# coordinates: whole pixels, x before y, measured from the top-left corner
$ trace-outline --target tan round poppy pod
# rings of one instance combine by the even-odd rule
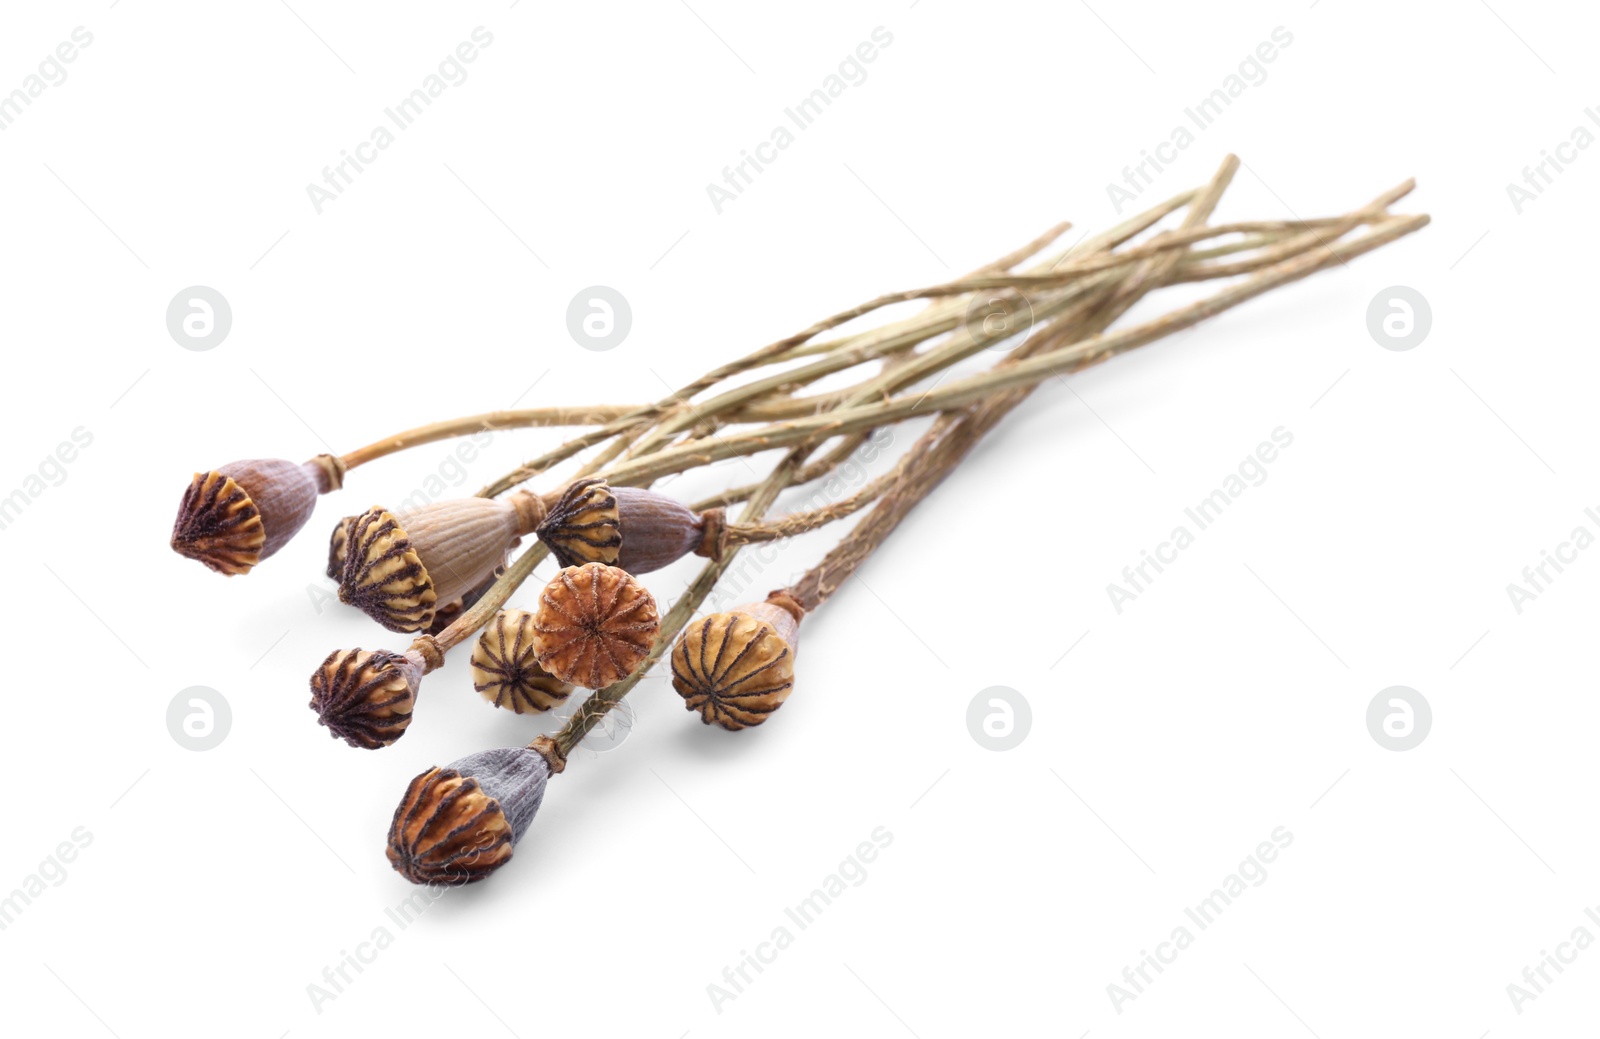
[[[400,738],[410,724],[420,681],[428,668],[421,654],[353,649],[332,652],[310,678],[311,708],[318,713],[319,723],[328,728],[331,735],[357,748],[374,749],[388,746]]]
[[[661,625],[654,596],[633,576],[620,568],[598,563],[590,563],[561,570],[542,590],[534,620],[535,650],[539,665],[559,680],[594,689],[603,688],[629,676],[648,654]]]
[[[716,558],[721,549],[722,509],[713,509],[697,514],[670,497],[641,488],[610,486],[603,478],[593,477],[573,482],[550,507],[536,534],[563,567],[573,567],[592,562],[614,565],[636,575],[662,568],[690,553]]]
[[[504,500],[473,498],[436,502],[396,515],[376,506],[356,518],[349,528],[339,588],[339,599],[362,610],[388,630],[413,633],[429,627],[437,609],[454,602],[478,586],[500,565],[520,535],[533,532],[544,515],[544,502],[524,490]]]
[[[280,459],[259,459],[234,462],[204,473],[196,473],[181,502],[169,542],[174,551],[228,576],[243,575],[284,546],[307,523],[319,495],[340,488],[346,466],[336,457],[323,454],[301,465]]]
[[[574,686],[557,678],[539,666],[535,649],[536,638],[534,614],[519,610],[500,611],[485,628],[474,647],[471,657],[471,667],[475,690],[494,706],[509,709],[519,714],[543,712],[565,700]]]
[[[686,629],[670,656],[674,688],[684,699],[687,710],[698,711],[703,722],[735,731],[760,724],[783,704],[792,690],[799,624],[805,612],[796,599],[777,591],[764,602],[746,604],[708,617]]]

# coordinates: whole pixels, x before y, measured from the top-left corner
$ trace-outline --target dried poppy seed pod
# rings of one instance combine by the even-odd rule
[[[325,572],[326,576],[336,581],[341,578],[346,557],[351,530],[359,516],[346,516],[341,519],[335,527],[330,537],[330,541],[327,566]]]
[[[635,577],[620,568],[598,563],[590,563],[561,570],[542,591],[534,621],[535,650],[539,665],[560,680],[594,689],[603,688],[630,675],[648,654],[661,625],[654,597]]]
[[[602,477],[574,481],[551,507],[536,534],[564,568],[592,562],[614,565],[635,574],[661,569],[691,552],[715,558],[720,553],[721,509],[696,514],[672,498],[642,488],[610,487]]]
[[[684,698],[687,710],[698,711],[704,724],[714,723],[731,731],[758,725],[781,706],[792,690],[798,628],[805,611],[795,599],[783,592],[773,592],[766,601],[738,606],[727,612],[715,614],[688,628],[670,656],[674,688]]]
[[[524,490],[503,501],[479,497],[430,503],[397,516],[377,506],[358,516],[351,526],[339,588],[339,599],[362,610],[387,629],[400,632],[424,631],[432,622],[436,609],[452,603],[482,583],[504,559],[520,535],[532,532],[544,516],[543,500]]]
[[[544,753],[530,748],[507,748],[474,754],[443,767],[430,769],[412,780],[392,819],[386,854],[393,868],[413,883],[461,885],[483,879],[510,859],[514,844],[523,836],[540,806],[552,768]]]
[[[550,674],[539,665],[535,648],[536,636],[534,614],[519,610],[500,611],[485,628],[477,641],[471,656],[471,667],[475,690],[496,707],[508,708],[519,714],[545,711],[566,699],[574,687]]]
[[[442,605],[436,603],[433,618],[427,629],[428,634],[436,635],[474,604],[494,583],[504,573],[505,567],[503,563],[497,566],[479,585],[460,598]],[[340,520],[331,535],[326,575],[336,581],[341,578],[345,562],[350,531],[359,517],[350,515]]]
[[[422,656],[414,650],[403,654],[355,649],[332,652],[309,680],[312,694],[310,705],[333,736],[356,748],[377,749],[396,742],[409,726],[421,677],[430,669]]]
[[[319,495],[340,488],[345,470],[343,461],[325,453],[302,465],[279,459],[241,460],[195,475],[180,504],[169,544],[176,552],[229,576],[248,573],[253,567],[282,548],[309,519]]]

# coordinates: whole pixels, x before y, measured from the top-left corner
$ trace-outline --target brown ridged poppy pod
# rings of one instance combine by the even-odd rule
[[[359,748],[376,749],[390,745],[402,736],[410,723],[420,680],[429,669],[422,655],[412,651],[402,654],[382,650],[368,651],[357,649],[332,652],[309,680],[312,696],[310,705],[331,735]]]
[[[519,714],[546,711],[566,699],[574,687],[550,674],[537,662],[535,616],[527,611],[506,610],[500,612],[485,628],[474,647],[471,657],[471,667],[475,690],[496,707],[507,708]]]
[[[412,780],[394,814],[388,838],[387,856],[393,868],[412,883],[461,885],[483,879],[510,859],[515,844],[525,834],[540,806],[552,768],[546,754],[530,748],[506,748],[470,755],[442,768],[431,768]]]
[[[620,568],[599,563],[590,563],[561,570],[542,590],[533,625],[538,665],[560,680],[596,690],[629,676],[648,654],[661,625],[654,596],[632,575]]]
[[[735,731],[760,724],[783,704],[792,690],[799,624],[805,611],[795,599],[783,592],[773,592],[766,601],[742,605],[690,625],[670,655],[674,689],[685,699],[686,709],[699,712],[703,722]]]
[[[574,481],[551,507],[536,534],[564,568],[592,562],[613,565],[635,574],[661,569],[691,552],[717,559],[721,549],[722,509],[713,509],[697,514],[674,499],[643,488],[612,487],[601,477]]]
[[[428,633],[436,635],[474,604],[494,583],[504,573],[505,565],[499,565],[481,581],[479,585],[458,599],[442,605],[436,602],[433,619],[426,629]],[[340,520],[331,534],[326,576],[337,581],[342,577],[349,540],[350,532],[359,516],[348,516]]]
[[[244,574],[283,547],[308,521],[319,495],[340,488],[346,467],[337,457],[325,454],[299,465],[282,459],[259,459],[234,462],[195,476],[182,498],[169,543],[174,551],[229,576]]]
[[[335,527],[330,537],[330,541],[327,566],[325,570],[326,576],[336,581],[341,578],[348,547],[351,530],[358,516],[346,516],[341,519]]]
[[[339,588],[339,599],[362,610],[387,629],[400,633],[427,630],[438,609],[452,603],[482,584],[504,560],[519,536],[534,531],[545,514],[543,500],[523,490],[502,501],[480,497],[436,502],[396,515],[376,506],[355,518],[349,529]]]

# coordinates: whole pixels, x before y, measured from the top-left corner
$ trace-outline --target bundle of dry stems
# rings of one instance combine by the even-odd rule
[[[474,754],[414,778],[392,820],[387,853],[396,870],[417,883],[467,883],[505,863],[573,749],[669,650],[673,687],[702,721],[733,731],[764,723],[794,688],[798,630],[991,428],[1046,379],[1075,372],[1183,329],[1272,289],[1345,262],[1423,227],[1429,218],[1389,212],[1413,187],[1409,180],[1345,215],[1309,220],[1209,223],[1239,163],[1230,155],[1210,181],[1068,248],[1041,256],[1069,227],[1061,223],[1010,254],[947,283],[877,297],[718,368],[655,403],[636,407],[557,407],[494,412],[422,426],[341,456],[322,455],[305,464],[253,459],[196,475],[180,506],[172,548],[225,574],[243,574],[283,547],[306,522],[319,495],[341,488],[349,469],[410,447],[489,429],[568,425],[586,430],[492,482],[472,498],[392,512],[379,506],[339,521],[330,539],[328,574],[340,582],[340,597],[391,630],[416,633],[407,650],[334,650],[311,676],[312,708],[333,734],[360,748],[388,747],[411,725],[422,678],[469,639],[475,688],[491,704],[519,713],[547,711],[581,686],[592,690],[563,727],[526,745]],[[800,580],[757,601],[696,619],[696,612],[742,547],[824,527],[870,509]],[[787,515],[769,515],[783,491],[826,479],[878,429],[930,415],[933,422],[887,472],[842,500]],[[687,506],[648,488],[660,479],[724,459],[782,450],[765,478]],[[1203,280],[1225,282],[1217,291],[1144,323],[1110,327],[1154,289]],[[692,553],[707,557],[703,568],[664,616],[638,577]],[[547,554],[563,567],[526,611],[505,607]],[[915,314],[830,338],[826,334],[884,308],[914,301],[927,304]],[[571,477],[542,493],[522,485],[588,452]],[[947,369],[1009,343],[991,366],[959,377]],[[819,381],[858,371],[855,383],[809,393]],[[522,538],[537,539],[511,559]],[[1181,211],[1176,227],[1156,226]]]

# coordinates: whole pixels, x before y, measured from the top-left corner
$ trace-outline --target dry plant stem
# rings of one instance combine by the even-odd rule
[[[816,565],[786,590],[809,614],[840,587],[929,492],[960,462],[975,444],[1013,405],[997,403],[989,406],[976,406],[951,418],[955,420],[936,437],[932,429],[924,438],[938,441],[918,453],[868,515]]]
[[[877,490],[884,496],[872,513],[789,592],[809,611],[816,608],[895,529],[906,514],[936,486],[989,430],[1031,394],[1037,384],[1006,392],[959,413],[944,412],[910,454],[912,461]],[[1060,330],[1059,339],[1075,339],[1102,331],[1159,283],[1181,258],[1176,254],[1152,249],[1146,254],[1151,258],[1117,287],[1105,305],[1086,318]],[[1207,187],[1195,199],[1180,230],[1167,233],[1172,239],[1186,243],[1203,240],[1202,225],[1214,210],[1237,169],[1237,159],[1229,155]],[[1015,364],[1046,343],[1042,341],[1025,343],[1000,365]],[[861,507],[867,490],[837,505],[853,511]],[[734,528],[729,535],[738,536],[742,530]]]
[[[718,439],[713,443],[700,442],[664,451],[651,459],[620,466],[609,477],[618,485],[728,458],[839,435],[964,405],[996,391],[1032,384],[1048,376],[1076,371],[1186,328],[1281,285],[1358,256],[1420,229],[1430,221],[1426,215],[1394,217],[1377,223],[1373,231],[1335,250],[1321,245],[1293,261],[1266,268],[1248,280],[1156,320],[1055,350],[1009,368],[993,370],[950,383],[916,396],[899,396],[869,407],[857,407],[779,423]]]
[[[903,350],[960,325],[959,304],[946,304],[942,312],[930,307],[930,314],[897,324],[905,330],[886,339],[882,329],[829,343],[827,352],[835,355],[815,365],[742,386],[700,406],[687,406],[688,396],[760,363],[772,363],[785,359],[776,348],[792,343],[802,343],[825,330],[904,298],[917,298],[919,292],[890,294],[836,315],[747,357],[744,361],[715,370],[666,401],[633,412],[530,461],[481,490],[478,494],[493,497],[587,448],[616,435],[638,437],[656,420],[656,431],[634,446],[629,456],[651,453],[677,433],[749,402],[781,392],[877,357]],[[1149,228],[1193,196],[1189,190],[1097,236],[1090,242],[1117,244]],[[1004,264],[1006,268],[1034,253],[1066,229],[1064,223],[968,277]],[[1049,264],[1034,269],[1044,271],[1085,250],[1081,242]],[[627,449],[613,446],[605,461]],[[592,473],[605,463],[598,460],[584,470]],[[680,405],[675,419],[671,403]],[[816,406],[828,406],[835,402],[829,400]]]
[[[772,392],[794,389],[878,356],[910,347],[961,326],[966,319],[961,301],[944,301],[916,317],[864,335],[865,339],[847,338],[823,360],[778,374],[704,402],[673,423],[663,423],[657,438],[692,426],[705,419],[736,410],[743,401]],[[1070,257],[1117,245],[1146,230],[1194,196],[1192,190],[1137,215],[1021,275],[1009,277],[1029,278],[1059,267]],[[940,298],[970,292],[956,283],[885,294],[810,326],[801,336],[813,335],[890,305],[922,298]],[[959,360],[961,355],[945,351],[943,366],[922,361],[922,375]],[[818,410],[836,405],[838,394],[815,398]],[[972,346],[976,351],[1008,336],[988,337]],[[1060,279],[1068,282],[1084,278],[1081,272],[1068,270]],[[1072,296],[1045,305],[1050,314],[1060,309]],[[1012,260],[1016,252],[999,262]],[[1018,251],[1024,258],[1033,253]],[[882,381],[871,384],[880,388]]]
[[[690,389],[696,392],[743,370],[782,358],[756,359],[774,346],[699,379],[673,398],[645,408],[610,407],[531,409],[490,413],[425,426],[376,443],[345,456],[346,466],[360,464],[404,448],[490,428],[606,422],[605,427],[570,441],[517,469],[527,477],[615,435],[633,443],[615,444],[583,469],[583,474],[594,473],[626,451],[631,457],[647,453],[676,433],[745,402],[845,369],[889,350],[903,350],[930,335],[949,330],[960,322],[952,313],[945,313],[931,326],[925,317],[900,323],[912,337],[884,341],[879,330],[861,336],[876,338],[845,351],[849,338],[828,345],[835,357],[810,370],[781,375],[746,386],[698,407],[682,407]],[[1059,224],[1025,246],[955,282],[924,289],[886,295],[821,322],[792,338],[807,337],[892,303],[917,298],[960,294],[979,288],[1052,285],[1080,278],[1085,271],[1126,265],[1132,258],[1106,257],[1079,259],[1060,267],[1070,257],[1087,251],[1080,242],[1042,273],[984,277],[984,272],[1007,269],[1057,238],[1069,225]],[[1258,222],[1222,226],[1198,237],[1152,246],[1157,249],[1173,249],[1205,237],[1251,230],[1268,232],[1334,224],[1338,217],[1318,221]],[[1096,239],[1114,243],[1137,234],[1183,203],[1194,192],[1186,192],[1129,220]],[[512,486],[510,474],[479,492],[494,497]],[[646,436],[651,418],[661,420]],[[820,401],[810,407],[824,407],[834,401]],[[805,413],[790,407],[784,414]]]
[[[446,652],[473,636],[497,614],[549,552],[544,545],[536,542],[520,555],[474,604],[436,635],[419,637],[418,642],[430,639],[442,652]]]
[[[383,439],[339,457],[348,469],[406,449],[442,440],[465,436],[486,430],[537,427],[584,426],[607,422],[636,409],[628,406],[592,406],[588,407],[554,407],[495,411],[428,424]]]
[[[837,405],[851,391],[843,390],[810,396],[759,401],[715,420],[717,430],[726,425],[756,422],[772,422],[820,414]],[[1208,280],[1229,276],[1232,272],[1203,272],[1189,273],[1191,261],[1230,255],[1255,249],[1278,240],[1274,235],[1252,240],[1245,240],[1208,250],[1196,250],[1184,256],[1176,273],[1170,278],[1170,282]],[[1052,318],[1069,303],[1077,304],[1080,298],[1075,294],[1042,299],[1042,305],[1050,308],[1035,313],[1035,318]],[[1104,279],[1098,286],[1097,290],[1115,282],[1115,277]],[[1267,264],[1253,260],[1247,269],[1255,269]],[[896,387],[885,385],[880,388],[886,396]]]
[[[948,465],[953,466],[985,432],[1025,399],[1036,386],[1005,393],[971,411],[944,415],[902,457],[896,468],[848,497],[820,508],[757,524],[729,524],[725,535],[731,545],[785,539],[845,518],[884,495],[889,495],[877,510],[893,512],[896,506],[888,499],[904,495],[906,483],[917,481],[922,459],[949,451],[941,446],[947,438],[966,438],[965,445]],[[1102,330],[1148,292],[1180,258],[1176,254],[1155,248],[1142,254],[1151,258],[1126,282],[1118,283],[1103,307],[1091,299],[1090,316],[1065,322],[1048,337],[1032,336],[1001,364],[1012,362],[1045,345],[1050,340],[1070,340]],[[1236,171],[1237,159],[1228,157],[1210,184],[1197,196],[1180,230],[1168,233],[1185,245],[1202,239],[1200,224],[1209,217]],[[982,415],[982,428],[975,434],[957,431],[974,424],[977,417]],[[931,488],[931,483],[912,499],[912,504]],[[870,526],[883,521],[870,519],[861,526]],[[931,479],[936,484],[948,466]],[[814,605],[797,596],[809,611]]]
[[[812,482],[828,475],[850,458],[870,436],[872,431],[868,430],[842,438],[838,444],[821,457],[807,464],[797,471],[791,486],[796,486]],[[722,507],[746,501],[763,483],[752,483],[732,488],[696,502],[690,506],[691,511],[699,512],[711,508]]]
[[[816,609],[882,544],[915,505],[927,496],[993,426],[1031,394],[1035,386],[1028,386],[997,395],[964,411],[944,413],[903,458],[903,465],[883,481],[885,486],[876,489],[883,495],[872,511],[814,567],[786,591],[808,612]],[[1108,302],[1091,316],[1061,329],[1055,338],[1074,338],[1106,327],[1153,287],[1180,258],[1175,254],[1152,253],[1153,257],[1115,290]],[[1237,169],[1237,160],[1229,155],[1210,184],[1195,199],[1180,231],[1171,233],[1189,241],[1200,240],[1184,232],[1196,228],[1209,217]],[[1001,366],[1018,364],[1028,351],[1044,346],[1045,340],[1030,337],[1014,354],[1001,362]],[[836,505],[853,511],[860,507],[868,489]],[[739,534],[744,528],[730,528],[730,537]]]
[[[666,449],[653,456],[620,465],[607,474],[613,485],[630,486],[719,460],[850,433],[966,405],[996,391],[1029,385],[1049,376],[1076,371],[1194,325],[1268,291],[1363,254],[1427,226],[1427,215],[1383,219],[1371,232],[1338,247],[1318,246],[1293,260],[1261,270],[1252,277],[1193,304],[1176,309],[1162,318],[1041,354],[1004,369],[996,369],[945,384],[918,395],[903,395],[875,405],[842,409],[832,413],[775,424],[701,443]]]
[[[676,419],[661,407],[658,429],[632,450],[630,456],[652,452],[681,430],[691,428],[718,414],[735,409],[742,403],[795,387],[874,358],[902,351],[960,324],[959,305],[945,304],[942,310],[932,308],[924,315],[825,344],[812,344],[805,352],[835,354],[823,363],[749,384],[699,406],[689,406],[687,387],[677,400],[684,405]],[[787,343],[803,343],[824,331],[904,298],[916,298],[916,294],[895,293],[844,311],[757,352],[761,354]],[[1148,228],[1191,198],[1194,191],[1188,191],[1133,217],[1097,238],[1111,240],[1126,240]],[[479,493],[494,496],[513,485],[576,452],[563,447],[529,462]],[[1070,225],[1064,223],[1056,225],[1031,242],[966,276],[975,277],[996,268],[1005,269],[1027,258],[1061,235]],[[713,384],[712,377],[727,370],[720,369],[695,384],[702,390]],[[780,353],[768,357],[764,363],[777,363],[791,358]],[[1052,267],[1080,248],[1081,243],[1051,263]],[[600,440],[587,438],[591,444]]]
[[[639,436],[654,422],[671,413],[674,405],[683,405],[699,393],[750,369],[784,360],[786,352],[850,318],[837,317],[764,347],[738,361],[717,368],[653,405],[632,409],[608,422],[606,426],[574,439],[547,453],[527,462],[479,491],[479,496],[494,497],[587,448],[619,435]],[[1059,235],[1068,225],[1059,225],[1026,246],[1022,256],[1029,255]],[[768,392],[765,386],[735,391],[737,404]],[[844,348],[849,338],[819,347],[817,352],[830,352]],[[638,445],[633,453],[642,454],[654,450],[655,442]],[[1013,264],[1014,253],[1001,258],[997,263]]]
[[[735,361],[717,368],[654,404],[629,410],[600,428],[568,441],[556,448],[525,463],[479,491],[479,496],[496,497],[520,483],[577,454],[583,450],[619,435],[638,435],[692,397],[734,376],[769,363],[791,345],[790,340],[781,340]],[[758,394],[741,395],[741,402]]]
[[[1200,259],[1229,255],[1270,245],[1289,237],[1284,232],[1273,232],[1212,249],[1181,254],[1179,272],[1168,277],[1170,281],[1192,281],[1226,277],[1258,269],[1278,260],[1277,255],[1254,257],[1239,264],[1202,271],[1192,271]],[[717,416],[719,422],[774,421],[822,413],[836,406],[851,390],[780,400],[760,400],[730,414]],[[1125,276],[1123,268],[1138,262],[1137,257],[1124,258],[1123,253],[1105,259],[1110,269],[1093,280],[1061,290],[1034,289],[1032,315],[1035,325],[1049,320],[1082,298]],[[970,339],[948,344],[943,351],[932,351],[917,358],[920,368],[913,373],[916,378],[881,378],[873,385],[880,394],[888,395],[917,380],[951,365],[1005,337],[999,336],[976,341]],[[927,328],[928,337],[960,325],[960,321],[952,319],[939,326]],[[1304,235],[1295,251],[1303,252],[1318,243]],[[1349,216],[1326,219],[1329,227],[1348,222]],[[996,279],[997,285],[1013,279]],[[1019,277],[1016,283],[1026,285]]]
[[[849,500],[816,512],[773,522],[782,524],[781,529],[771,525],[760,525],[743,535],[749,540],[766,540],[810,529],[847,515],[869,503],[885,486],[886,477]],[[820,413],[843,400],[848,401],[849,390],[826,395],[758,404],[733,416],[733,420],[745,420],[759,416],[779,419]],[[858,433],[847,438],[826,458],[807,467],[795,480],[796,485],[810,482],[828,474],[857,448],[868,434]],[[723,492],[696,504],[697,509],[728,505],[743,499],[759,485],[749,484]],[[1206,251],[1208,255],[1226,255],[1257,247],[1264,241],[1276,241],[1271,235],[1254,241],[1248,240]],[[1099,303],[1107,290],[1117,283],[1115,279],[1108,279],[1095,286],[1095,292],[1077,306],[1080,315]],[[1349,222],[1349,216],[1317,221],[1330,227]],[[1097,327],[1079,332],[1074,338],[1100,331],[1110,322],[1108,318]],[[1012,352],[1011,357],[1027,356],[1033,349],[1025,344]],[[1195,240],[1194,232],[1168,232],[1183,235],[1186,240]],[[885,395],[897,386],[884,384],[878,387]],[[1100,243],[1080,243],[1080,249],[1087,245],[1090,249],[1100,247]],[[1190,256],[1184,255],[1180,262],[1188,262]],[[1249,225],[1228,225],[1234,228]]]
[[[880,350],[887,346],[896,351],[914,345],[919,340],[901,338],[907,333],[917,333],[927,328],[931,319],[947,316],[934,314],[931,307],[920,315],[810,349],[835,355],[846,349],[876,348]],[[1021,247],[968,273],[961,280],[976,278],[992,273],[1005,271],[1033,256],[1061,237],[1071,226],[1070,222],[1060,222]],[[641,444],[641,452],[670,439],[677,433],[696,424],[696,416],[692,413],[678,419],[665,421]],[[839,313],[812,327],[814,335],[825,329],[820,326],[834,327],[866,312],[859,307]],[[918,297],[902,294],[908,300]],[[887,306],[888,302],[880,302],[877,306]],[[868,303],[869,310],[877,308]],[[798,373],[787,373],[793,378]],[[891,299],[887,295],[879,300]]]
[[[1333,242],[1358,226],[1388,215],[1387,210],[1415,189],[1415,180],[1408,179],[1362,208],[1331,224],[1323,234],[1313,230],[1281,241],[1262,250],[1260,255],[1230,264],[1196,264],[1173,276],[1174,283],[1252,273],[1263,266],[1285,261],[1316,246],[1333,249]]]

